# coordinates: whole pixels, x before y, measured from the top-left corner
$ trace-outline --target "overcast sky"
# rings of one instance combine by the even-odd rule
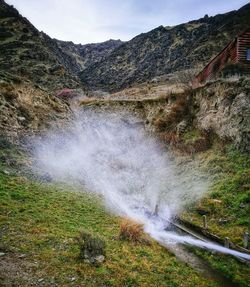
[[[128,40],[139,34],[150,30],[161,25],[170,26],[200,18],[207,14],[211,16],[237,9],[249,2],[242,0],[159,0],[7,0],[6,2],[15,6],[23,16],[27,17],[38,29],[43,31],[53,38],[85,44],[85,43],[100,42],[110,39],[115,39]]]

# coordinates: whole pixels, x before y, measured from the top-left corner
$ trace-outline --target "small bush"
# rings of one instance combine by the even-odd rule
[[[145,242],[146,240],[143,229],[143,224],[134,221],[130,219],[126,218],[127,219],[123,219],[120,226],[119,239],[124,240],[126,240],[134,242]]]
[[[13,145],[4,135],[0,134],[0,148],[5,149],[10,149],[14,146]]]
[[[182,152],[184,153],[191,154],[201,152],[203,152],[207,150],[211,147],[211,142],[209,138],[207,138],[203,137],[205,138],[200,138],[196,140],[193,142],[186,144],[182,142],[178,143],[176,147],[177,148]]]
[[[97,264],[100,256],[104,257],[105,253],[105,242],[101,239],[99,237],[95,236],[89,232],[85,231],[81,231],[78,238],[77,239],[79,245],[80,251],[80,259],[83,259],[95,265]]]
[[[180,140],[178,135],[174,132],[164,132],[160,134],[160,138],[164,141],[163,142],[168,144],[173,145],[175,146]]]
[[[228,77],[234,75],[240,76],[245,74],[246,72],[245,66],[243,64],[239,63],[235,64],[230,64],[226,65],[220,73],[220,76],[225,77],[223,78]]]
[[[195,152],[202,152],[208,150],[211,146],[211,142],[209,138],[210,137],[202,137],[204,138],[200,138],[196,140],[193,144],[194,153]]]
[[[160,133],[160,137],[164,143],[171,145],[173,147],[183,153],[190,154],[207,151],[211,146],[213,142],[213,140],[211,132],[209,130],[208,132],[204,131],[192,130],[193,131],[186,132],[183,136],[179,136],[176,132],[170,131],[166,132],[162,132]]]
[[[159,131],[163,131],[165,130],[167,125],[166,123],[166,119],[163,117],[161,118],[154,119],[156,120],[153,122],[153,123],[157,130]]]

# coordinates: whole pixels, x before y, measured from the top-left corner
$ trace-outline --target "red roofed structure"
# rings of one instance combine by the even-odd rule
[[[227,66],[231,65],[238,64],[240,68],[240,73],[250,74],[250,28],[240,34],[233,40],[215,57],[208,63],[205,67],[195,78],[194,82],[197,84],[202,83],[213,78],[217,75]]]

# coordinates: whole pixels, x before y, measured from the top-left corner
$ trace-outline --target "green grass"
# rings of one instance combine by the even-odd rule
[[[197,213],[197,209],[201,209],[207,212],[208,226],[210,231],[222,237],[229,237],[233,243],[243,246],[242,237],[244,231],[249,231],[250,227],[250,157],[230,147],[228,147],[222,151],[215,148],[200,155],[200,157],[206,165],[206,171],[210,173],[213,178],[214,176],[214,181],[206,197],[196,204],[197,205],[183,215],[186,219],[200,226],[202,225],[202,217]]]
[[[201,137],[201,131],[197,129],[193,129],[190,131],[186,131],[182,136],[182,138],[185,144],[196,142],[194,141],[198,139]]]
[[[223,148],[216,146],[206,152],[197,155],[202,162],[203,167],[214,179],[212,186],[205,197],[181,215],[182,219],[202,228],[202,216],[198,213],[198,209],[207,212],[208,227],[208,231],[222,238],[229,237],[230,241],[238,245],[243,247],[243,233],[250,230],[250,159],[249,155],[240,152],[230,146]],[[235,259],[216,255],[199,250],[198,253],[211,264],[213,268],[224,273],[228,277],[234,281],[240,283],[240,286],[249,286],[250,280],[248,275],[249,267],[236,261]]]
[[[216,286],[205,280],[192,269],[185,264],[179,261],[165,249],[153,241],[151,245],[143,244],[133,244],[126,241],[118,240],[120,218],[111,215],[103,208],[101,199],[91,194],[78,192],[62,186],[35,182],[19,177],[0,175],[0,220],[1,248],[9,254],[27,254],[23,261],[38,262],[38,268],[32,267],[32,275],[36,278],[45,278],[44,286],[53,286],[54,282],[58,286],[166,286],[170,287],[187,286]],[[101,267],[93,267],[79,260],[79,249],[75,238],[79,233],[80,229],[88,230],[106,241],[106,260]],[[71,277],[75,277],[75,282],[70,282]]]
[[[80,192],[69,187],[52,184],[31,181],[23,177],[17,177],[1,174],[6,169],[14,173],[28,162],[24,154],[14,147],[5,142],[1,142],[0,154],[1,158],[13,161],[13,166],[0,165],[0,236],[1,241],[0,248],[8,254],[27,254],[23,262],[39,262],[39,268],[32,268],[32,275],[36,278],[46,278],[44,284],[50,285],[52,281],[61,286],[103,286],[215,286],[200,277],[194,270],[179,261],[165,249],[154,242],[150,245],[140,243],[136,244],[118,240],[119,228],[121,219],[110,214],[103,207],[101,198],[85,192]],[[249,230],[249,174],[250,160],[248,156],[241,153],[230,147],[223,149],[215,145],[212,149],[197,155],[202,162],[202,167],[214,177],[214,182],[207,196],[183,214],[183,218],[197,225],[202,226],[202,218],[197,212],[197,207],[206,210],[209,226],[209,231],[223,237],[227,236],[235,243],[242,245],[242,235],[244,231]],[[75,239],[82,228],[105,240],[107,257],[105,263],[99,267],[93,267],[79,260],[79,248]],[[248,267],[227,256],[219,256],[203,250],[195,249],[193,251],[209,262],[211,266],[242,286],[248,286]],[[186,134],[185,140],[189,141],[200,135],[196,132]],[[228,220],[222,224],[218,221],[222,218]],[[74,276],[77,281],[69,282]],[[2,276],[0,271],[0,286]]]
[[[193,247],[193,252],[207,261],[213,269],[218,271],[223,274],[233,282],[235,282],[238,286],[243,287],[249,287],[250,282],[249,269],[249,265],[242,263],[238,261],[234,258],[226,255],[222,255],[218,256],[218,254],[213,254],[212,252],[203,250],[201,249],[194,249]]]

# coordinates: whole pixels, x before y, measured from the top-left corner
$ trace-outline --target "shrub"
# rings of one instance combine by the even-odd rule
[[[160,136],[160,137],[163,141],[164,142],[168,144],[175,145],[180,141],[178,140],[180,140],[178,135],[174,132],[163,132],[165,133],[161,133]]]
[[[211,146],[213,142],[213,136],[211,131],[206,131],[192,130],[188,132],[181,136],[174,132],[173,131],[163,132],[160,133],[160,137],[164,143],[171,145],[173,147],[179,151],[183,153],[190,154],[201,152],[208,150]]]
[[[195,152],[202,152],[208,150],[211,146],[211,142],[209,138],[210,137],[202,137],[204,138],[200,138],[196,140],[193,144],[194,153]]]
[[[77,239],[79,245],[80,251],[80,259],[83,259],[90,263],[94,264],[95,265],[99,263],[100,263],[100,257],[103,257],[104,260],[105,250],[105,243],[102,239],[98,237],[93,235],[92,233],[85,231],[81,231],[78,238]]]
[[[122,220],[120,227],[119,235],[119,239],[124,240],[126,240],[134,242],[143,242],[146,240],[145,237],[143,229],[143,224],[138,222],[136,222],[130,219],[127,218]]]
[[[220,76],[225,77],[231,76],[234,75],[241,76],[239,75],[244,75],[246,73],[245,66],[240,63],[236,63],[238,64],[230,64],[226,65],[220,73]]]
[[[0,134],[0,148],[7,149],[11,149],[13,146],[13,144],[2,134]]]
[[[187,142],[183,141],[177,142],[178,143],[174,146],[182,152],[184,153],[191,154],[201,152],[208,150],[211,146],[212,145],[212,141],[211,136],[209,132],[203,132],[201,136],[199,138],[195,138],[193,141],[189,141]]]
[[[155,119],[155,121],[153,123],[157,130],[160,131],[164,131],[167,125],[166,124],[166,119],[163,117],[162,117]]]

